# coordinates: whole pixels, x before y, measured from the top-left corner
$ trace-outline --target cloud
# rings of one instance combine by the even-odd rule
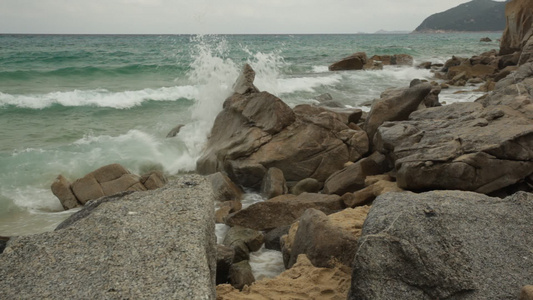
[[[0,5],[0,30],[6,33],[155,33],[163,34],[218,33],[353,33],[361,31],[372,32],[382,29],[389,30],[414,30],[428,15],[445,10],[468,1],[466,0],[407,0],[403,1],[391,0],[358,1],[340,0],[321,1],[315,0],[223,0],[200,0],[194,1],[172,0],[61,0],[1,0]]]

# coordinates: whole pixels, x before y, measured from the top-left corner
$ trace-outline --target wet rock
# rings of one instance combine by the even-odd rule
[[[242,209],[242,203],[239,201],[234,201],[236,200],[232,201],[226,201],[222,202],[219,204],[219,208],[215,213],[215,222],[218,224],[223,224],[229,214],[236,212]]]
[[[453,191],[436,191],[421,194],[405,193],[390,193],[379,197],[374,203],[366,220],[353,263],[352,284],[349,299],[516,299],[518,292],[517,288],[533,282],[533,254],[530,250],[533,227],[529,221],[533,216],[533,194],[520,193],[503,200],[469,192]],[[506,279],[502,280],[503,273]]]
[[[255,87],[253,83],[255,78],[255,72],[251,67],[249,64],[245,64],[239,76],[233,86],[233,88],[234,92],[243,95],[243,94],[252,93],[256,93],[260,91]]]
[[[292,195],[284,195],[251,205],[247,208],[230,215],[227,219],[225,223],[231,226],[240,226],[250,228],[257,230],[268,230],[283,226],[292,224],[296,220],[309,208],[314,208],[328,214],[336,212],[344,208],[339,196],[335,195],[327,195],[319,194],[303,193],[298,196]]]
[[[0,253],[1,255],[4,251],[10,238],[8,237],[6,237],[0,236]]]
[[[346,57],[341,60],[330,65],[329,68],[330,71],[355,70],[362,70],[368,59],[366,53],[362,52],[358,52],[356,53],[355,53],[350,56]]]
[[[141,176],[140,182],[142,183],[147,190],[153,190],[164,187],[168,181],[168,180],[164,174],[160,171],[153,171],[148,173]]]
[[[263,233],[252,229],[238,226],[234,226],[228,230],[223,242],[224,245],[233,248],[235,252],[234,262],[238,262],[249,259],[249,253],[257,251],[260,249],[264,242],[264,238]]]
[[[482,38],[481,37],[480,42],[492,42],[492,40],[490,38],[486,37]]]
[[[51,187],[52,192],[60,201],[62,205],[65,210],[75,208],[81,205],[78,201],[76,197],[73,193],[71,189],[71,184],[66,178],[61,175],[59,175],[52,184]]]
[[[265,92],[242,95],[236,94],[226,100],[223,111],[217,116],[204,153],[197,163],[197,171],[203,175],[223,171],[238,185],[259,189],[263,178],[269,168],[275,167],[281,170],[288,182],[296,182],[306,178],[314,178],[322,182],[333,173],[341,168],[345,161],[358,159],[368,151],[368,139],[362,131],[350,129],[340,114],[322,108],[305,105],[298,106],[293,110],[276,97]]]
[[[181,124],[179,125],[178,125],[170,130],[168,134],[167,133],[166,138],[169,138],[177,136],[181,129],[181,128],[185,125]]]

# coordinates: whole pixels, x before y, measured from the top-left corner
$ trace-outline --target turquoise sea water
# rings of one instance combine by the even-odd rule
[[[315,103],[314,97],[329,92],[334,99],[347,106],[356,107],[377,97],[386,88],[406,85],[414,78],[431,78],[431,72],[410,67],[387,67],[381,71],[328,72],[327,65],[354,52],[364,51],[369,55],[406,53],[412,55],[417,63],[429,61],[442,63],[453,55],[468,57],[499,47],[497,42],[481,43],[480,38],[487,36],[496,41],[501,33],[458,33],[449,34],[371,35],[233,35],[229,36],[43,35],[0,35],[0,235],[7,236],[34,233],[51,230],[71,212],[61,212],[61,206],[50,190],[50,185],[59,173],[72,180],[103,165],[118,162],[137,174],[153,168],[161,168],[170,175],[193,170],[213,121],[244,63],[250,63],[256,71],[256,84],[258,88],[275,94],[292,106],[302,103]],[[440,98],[448,102],[472,100],[445,91]],[[165,139],[167,132],[178,124],[186,124],[177,138]]]

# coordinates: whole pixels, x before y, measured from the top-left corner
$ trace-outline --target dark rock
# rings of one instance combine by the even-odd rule
[[[265,248],[278,251],[282,251],[281,250],[280,238],[284,235],[288,234],[289,229],[291,225],[286,225],[274,229],[269,231],[265,234]]]
[[[216,274],[216,284],[223,284],[229,282],[229,274],[230,268],[233,263],[234,255],[235,257],[235,252],[233,248],[222,245],[217,245],[216,252],[217,257]]]
[[[233,287],[237,289],[242,290],[244,286],[250,286],[255,280],[251,267],[248,260],[235,263],[230,267],[229,276],[230,282]]]
[[[247,208],[230,215],[227,219],[225,223],[231,226],[240,226],[257,230],[268,230],[283,226],[292,224],[296,220],[309,208],[314,208],[328,214],[336,212],[344,208],[339,196],[335,195],[325,195],[319,194],[303,193],[298,196],[292,195],[284,195],[251,205]]]
[[[166,138],[169,138],[177,136],[177,134],[180,132],[181,128],[185,125],[181,124],[173,128],[169,132],[166,136]]]
[[[430,62],[424,62],[420,64],[417,67],[420,69],[431,69],[432,65],[432,63]]]
[[[367,61],[367,58],[366,53],[362,52],[358,52],[348,57],[346,57],[341,60],[330,65],[329,68],[330,71],[353,70],[362,70]]]
[[[353,263],[352,286],[347,299],[517,299],[520,287],[533,282],[533,254],[531,250],[533,227],[530,221],[533,217],[533,194],[520,193],[503,200],[469,192],[449,191],[436,191],[422,194],[402,193],[390,193],[379,197],[375,201],[366,220]]]
[[[486,37],[482,38],[481,37],[480,42],[492,42],[492,40],[490,38]]]
[[[4,251],[10,238],[8,237],[6,237],[0,236],[0,253],[1,255]]]
[[[261,194],[268,199],[272,198],[288,193],[288,189],[283,173],[280,169],[276,168],[270,168],[267,173],[263,179],[261,189]]]

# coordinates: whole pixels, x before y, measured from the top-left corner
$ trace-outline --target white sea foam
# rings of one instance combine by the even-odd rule
[[[144,101],[175,101],[182,98],[189,99],[195,99],[199,91],[193,86],[176,86],[174,87],[164,87],[156,89],[146,89],[134,91],[111,92],[105,89],[89,90],[77,90],[62,92],[54,92],[45,94],[23,95],[15,95],[0,93],[0,106],[12,105],[23,108],[42,109],[55,104],[71,107],[88,106],[107,107],[123,109],[141,105]]]
[[[260,250],[256,252],[250,253],[250,260],[249,260],[252,271],[256,280],[259,280],[265,278],[271,278],[277,276],[285,270],[282,253],[278,251],[266,249],[265,250],[264,245]]]
[[[337,84],[341,82],[342,76],[336,73],[332,73],[325,76],[302,77],[294,78],[287,78],[279,79],[279,88],[277,94],[281,96],[297,92],[316,92],[316,87],[327,86],[331,86]]]
[[[314,66],[312,67],[313,73],[324,73],[329,72],[329,70],[328,66]]]

